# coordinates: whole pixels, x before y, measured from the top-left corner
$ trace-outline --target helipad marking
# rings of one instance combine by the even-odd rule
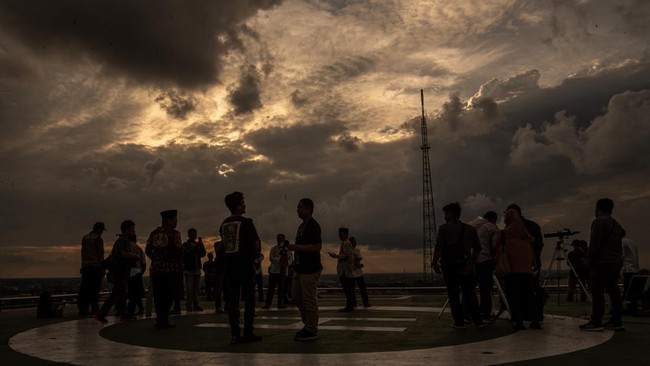
[[[372,353],[313,354],[222,353],[218,352],[197,352],[151,348],[114,342],[99,336],[99,330],[104,328],[91,319],[74,320],[32,329],[16,335],[9,340],[9,346],[19,352],[51,361],[74,364],[98,366],[120,364],[149,364],[164,365],[209,363],[213,365],[230,365],[235,364],[281,366],[291,364],[366,365],[370,356],[377,366],[390,365],[443,365],[468,363],[476,366],[519,361],[563,354],[597,346],[613,337],[613,332],[581,332],[577,327],[583,321],[570,318],[559,320],[548,317],[542,331],[529,330],[479,342],[433,348],[402,351],[379,352],[373,358]],[[423,312],[424,308],[390,307],[378,307],[374,310],[385,310],[397,308],[401,311]],[[430,312],[440,312],[438,308],[428,308]],[[111,326],[113,322],[103,326]]]

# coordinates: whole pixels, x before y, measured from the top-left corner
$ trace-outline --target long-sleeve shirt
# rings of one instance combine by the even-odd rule
[[[92,266],[100,266],[100,265],[104,259],[104,244],[103,240],[101,236],[91,231],[82,238],[81,249],[81,267]]]
[[[293,261],[293,257],[290,251],[286,249],[281,248],[277,245],[270,249],[269,257],[271,264],[269,270],[269,274],[279,274],[288,275],[289,267]]]
[[[622,247],[623,229],[621,225],[610,216],[602,216],[597,218],[592,222],[588,256],[590,260],[596,263],[622,263]]]

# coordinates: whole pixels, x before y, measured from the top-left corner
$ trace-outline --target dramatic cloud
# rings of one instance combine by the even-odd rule
[[[249,113],[262,107],[262,103],[260,99],[260,76],[258,70],[252,65],[250,65],[242,71],[238,84],[232,87],[229,94],[229,101],[234,107],[234,114],[239,115]]]
[[[635,157],[650,157],[650,147],[647,142],[650,138],[650,130],[646,127],[650,125],[650,89],[637,92],[627,92],[612,96],[605,114],[596,118],[585,128],[576,127],[575,117],[570,117],[561,112],[557,114],[555,120],[544,124],[540,132],[534,131],[530,125],[519,129],[514,135],[510,159],[515,166],[524,166],[549,160],[554,157],[563,157],[569,159],[578,171],[593,172],[614,171],[624,169],[648,168],[647,161]]]
[[[161,107],[166,111],[169,116],[179,119],[185,119],[188,113],[194,110],[196,101],[191,97],[184,97],[178,94],[178,92],[174,90],[169,90],[164,92],[155,98],[155,101],[159,103]]]
[[[253,0],[244,2],[218,1],[192,4],[170,0],[162,1],[153,6],[145,1],[105,1],[85,3],[68,0],[54,3],[49,1],[21,2],[3,2],[0,6],[0,21],[2,29],[21,40],[36,53],[70,59],[72,54],[90,57],[98,63],[106,66],[108,70],[142,82],[161,84],[173,83],[183,87],[194,87],[208,85],[219,80],[224,58],[237,42],[238,38],[235,28],[260,10],[269,9],[281,3],[281,0]]]
[[[0,201],[0,231],[3,237],[0,277],[42,274],[45,265],[56,275],[78,276],[78,242],[96,220],[108,223],[110,242],[123,219],[134,219],[140,239],[160,223],[159,211],[177,208],[181,233],[193,225],[208,240],[216,240],[220,220],[228,214],[222,197],[233,190],[245,192],[248,215],[254,219],[266,251],[279,231],[292,238],[299,222],[294,208],[301,197],[313,197],[326,248],[337,246],[336,227],[348,225],[368,253],[367,269],[420,271],[422,239],[422,170],[420,89],[424,89],[432,180],[438,225],[442,222],[441,206],[460,201],[466,222],[490,209],[500,213],[508,203],[516,202],[548,232],[567,227],[588,233],[595,200],[608,195],[616,202],[615,215],[634,239],[644,237],[644,213],[650,203],[648,147],[650,82],[648,3],[639,0],[534,2],[514,0],[420,1],[329,1],[313,0],[186,3],[166,0],[154,6],[141,1],[51,2],[0,2]],[[67,266],[23,260],[28,253],[37,258],[54,256]],[[11,264],[11,260],[36,267],[30,271]],[[333,262],[326,262],[326,271],[333,271]]]

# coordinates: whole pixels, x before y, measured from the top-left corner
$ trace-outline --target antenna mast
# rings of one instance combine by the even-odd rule
[[[424,108],[424,98],[423,91],[421,88],[421,105],[422,109],[421,126],[422,143],[421,143],[423,170],[423,276],[425,282],[433,282],[434,272],[432,267],[433,251],[435,244],[437,234],[435,214],[429,156],[429,148],[427,126]]]

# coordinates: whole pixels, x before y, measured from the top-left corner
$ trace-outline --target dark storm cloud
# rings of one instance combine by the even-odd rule
[[[238,41],[237,26],[261,10],[269,9],[281,3],[281,0],[253,0],[244,2],[220,1],[189,3],[167,0],[152,4],[143,0],[127,1],[97,1],[88,3],[70,0],[58,1],[37,0],[28,2],[10,1],[0,3],[0,28],[20,40],[37,53],[72,59],[72,55],[86,55],[106,66],[108,70],[145,82],[166,84],[170,83],[185,87],[204,86],[219,80],[222,58]]]
[[[307,124],[303,123],[287,127],[273,127],[258,130],[247,135],[246,140],[260,153],[274,161],[276,168],[312,174],[319,170],[318,164],[329,148],[335,145],[334,138],[347,130],[341,123],[321,123]]]
[[[234,109],[234,114],[239,115],[249,113],[261,108],[262,104],[260,95],[261,91],[260,82],[260,75],[255,66],[250,65],[241,71],[240,77],[237,85],[230,87],[228,98]]]
[[[196,101],[193,97],[180,95],[177,90],[169,90],[162,93],[154,99],[167,113],[170,116],[177,119],[185,119],[188,113],[192,112],[196,107]]]

